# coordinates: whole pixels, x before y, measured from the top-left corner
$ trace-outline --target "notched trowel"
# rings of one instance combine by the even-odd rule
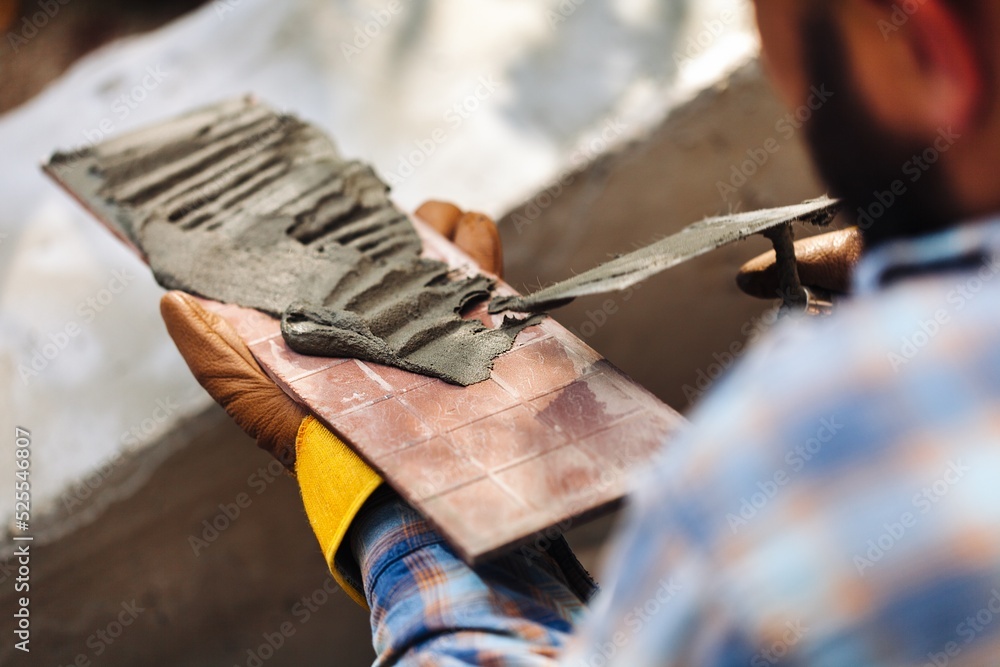
[[[842,206],[839,201],[823,197],[795,205],[710,218],[691,225],[676,233],[650,245],[620,256],[606,263],[526,296],[497,297],[490,305],[490,312],[497,313],[506,311],[535,312],[556,308],[580,297],[624,290],[652,276],[711,251],[759,233],[770,239],[775,248],[780,284],[779,295],[786,310],[803,310],[814,313],[829,308],[825,297],[803,286],[799,280],[791,227],[795,221],[824,227],[832,222]]]

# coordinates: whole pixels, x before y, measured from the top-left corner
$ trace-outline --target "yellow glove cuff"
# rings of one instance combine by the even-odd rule
[[[308,519],[319,542],[333,577],[351,599],[368,610],[359,569],[350,552],[350,544],[344,544],[348,529],[363,504],[382,483],[382,479],[347,446],[314,417],[308,415],[300,424],[296,441],[296,474]]]

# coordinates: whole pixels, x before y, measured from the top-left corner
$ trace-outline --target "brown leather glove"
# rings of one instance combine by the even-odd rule
[[[800,240],[794,244],[800,280],[804,286],[838,294],[846,293],[850,290],[851,275],[863,249],[862,237],[857,228],[853,227]],[[737,275],[737,284],[741,290],[752,296],[765,299],[774,299],[780,295],[780,280],[776,265],[776,257],[773,249],[745,263]]]
[[[244,431],[256,439],[259,446],[274,455],[290,472],[294,472],[296,439],[300,423],[310,413],[280,389],[262,370],[241,338],[223,318],[204,309],[196,299],[183,292],[170,291],[161,299],[161,312],[167,329],[196,379]],[[499,235],[493,221],[485,215],[463,212],[455,206],[441,202],[429,202],[418,209],[417,214],[479,262],[485,270],[498,275],[502,267]]]
[[[178,291],[170,291],[161,299],[161,313],[169,333],[196,379],[246,433],[257,440],[258,446],[274,455],[289,471],[294,472],[296,434],[301,422],[309,413],[282,390],[264,373],[241,338],[222,317],[205,309],[191,295]]]
[[[0,31],[6,31],[11,28],[18,17],[20,10],[20,0],[0,0]]]

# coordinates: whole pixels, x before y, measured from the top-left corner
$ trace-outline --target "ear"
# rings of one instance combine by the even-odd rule
[[[886,3],[879,0],[848,0],[843,2],[839,17],[855,77],[867,106],[886,127],[915,136],[934,135],[940,128],[950,126],[960,131],[974,121],[982,99],[985,74],[978,63],[973,36],[960,19],[944,0],[924,0],[920,3]],[[914,5],[911,12],[903,9],[903,5]]]

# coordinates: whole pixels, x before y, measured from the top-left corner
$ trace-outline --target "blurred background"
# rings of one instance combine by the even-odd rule
[[[281,475],[194,382],[166,334],[158,313],[159,286],[131,254],[42,175],[38,166],[55,150],[79,147],[220,99],[247,93],[326,128],[346,155],[370,161],[392,185],[397,203],[411,210],[428,198],[447,199],[498,218],[505,246],[509,283],[526,290],[570,275],[710,215],[795,202],[820,194],[794,129],[761,76],[749,5],[736,0],[150,0],[0,0],[0,434],[22,427],[32,432],[32,654],[25,657],[3,642],[0,664],[191,665],[368,665],[372,659],[366,614],[333,587],[290,478]],[[759,239],[728,247],[661,275],[630,294],[577,302],[556,318],[675,408],[685,411],[739,355],[745,341],[766,325],[769,305],[739,295],[733,281],[738,265],[769,246]],[[13,435],[0,456],[0,609],[12,609]],[[588,565],[596,569],[613,516],[576,529],[569,535]],[[749,153],[773,137],[781,147],[762,164],[747,162]]]

